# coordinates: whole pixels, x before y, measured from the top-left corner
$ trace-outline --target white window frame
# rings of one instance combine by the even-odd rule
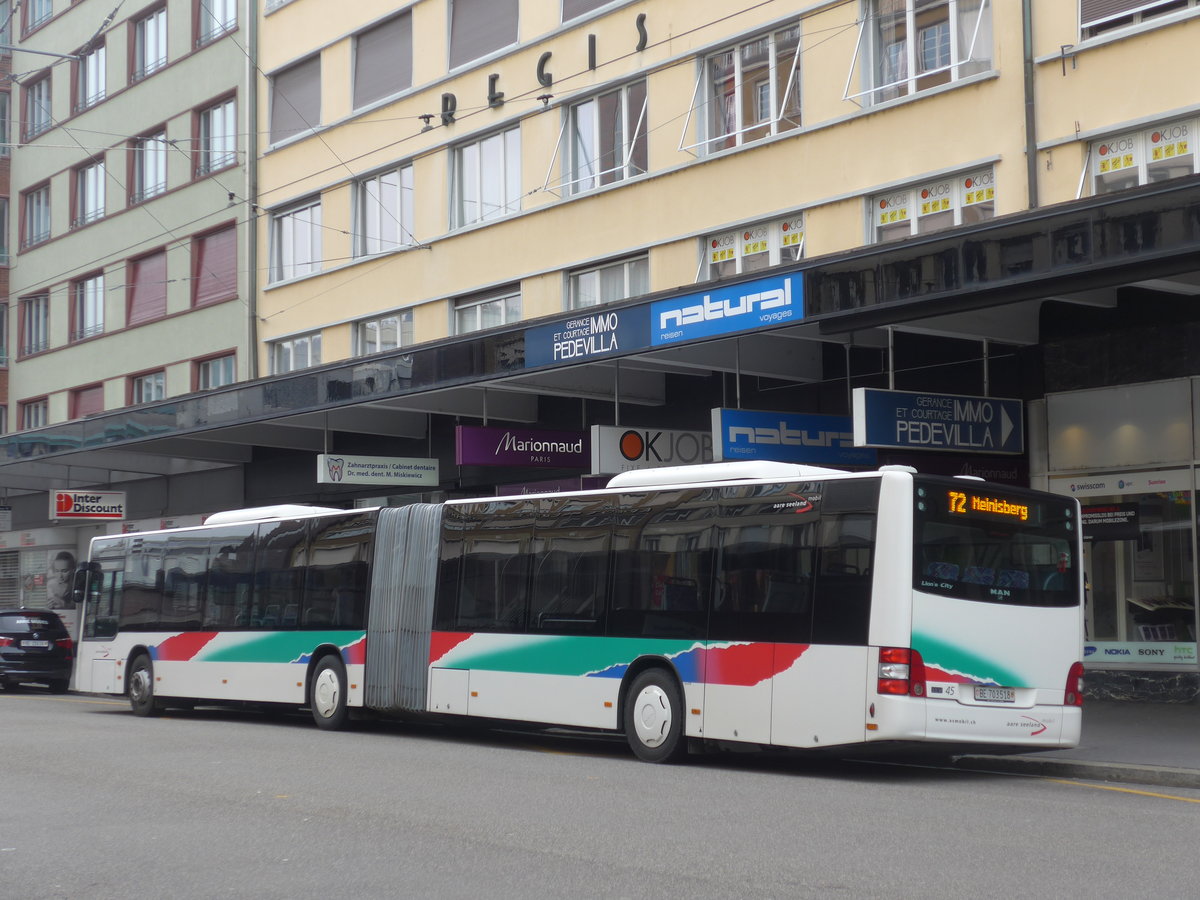
[[[236,358],[234,353],[199,361],[196,366],[197,390],[209,390],[233,384],[236,380]]]
[[[963,225],[994,218],[996,196],[994,171],[990,166],[955,175],[949,175],[875,194],[868,200],[869,240],[871,244],[883,244],[920,234],[934,233]]]
[[[614,260],[574,270],[567,274],[567,309],[586,309],[649,293],[649,254],[640,254],[635,256]],[[603,299],[601,287],[607,276],[619,275],[622,286],[617,296]],[[590,282],[594,283],[594,289],[588,290],[585,286]]]
[[[805,213],[800,211],[786,217],[746,224],[735,228],[707,235],[702,239],[700,260],[696,277],[697,283],[762,270],[798,261],[803,258],[805,235]]]
[[[1186,5],[1182,7],[1176,6],[1177,0],[1129,0],[1127,8],[1123,8],[1102,17],[1085,21],[1082,2],[1080,5],[1080,32],[1083,39],[1098,37],[1109,31],[1145,25],[1153,26],[1160,17],[1168,22],[1174,20],[1165,18],[1174,14],[1186,16],[1192,14],[1200,5],[1200,0],[1186,0]]]
[[[948,72],[948,82],[955,82],[973,72],[963,70],[986,59],[988,69],[993,65],[991,45],[985,58],[976,56],[981,47],[980,37],[986,26],[986,43],[992,44],[992,17],[991,0],[946,0],[949,47],[949,60],[944,64],[928,69],[919,67],[921,37],[931,26],[919,26],[917,5],[926,0],[904,0],[904,30],[903,47],[899,48],[900,41],[882,46],[875,27],[882,17],[876,12],[880,0],[864,0],[863,14],[843,96],[844,101],[866,98],[868,103],[881,103],[895,98],[915,95],[938,85],[925,86],[918,82]],[[870,86],[853,94],[850,89],[856,65],[862,60],[862,81]],[[880,66],[889,47],[903,53],[902,57],[892,54],[887,57],[893,61],[887,78],[879,77]],[[963,34],[963,17],[975,13],[975,19],[969,35]]]
[[[48,131],[53,125],[51,87],[51,77],[47,75],[30,84],[22,87],[25,92],[25,114],[28,120],[24,130],[24,138],[30,139]]]
[[[460,228],[518,213],[521,208],[521,162],[520,125],[487,135],[475,141],[455,147],[453,153],[452,207],[454,227]],[[489,156],[498,161],[498,166],[488,167]]]
[[[51,223],[50,184],[46,184],[23,195],[24,213],[24,231],[21,242],[21,247],[30,247],[48,240],[51,235]]]
[[[86,109],[105,99],[106,93],[106,47],[101,43],[89,52],[81,56],[77,61],[77,74],[75,112]]]
[[[133,189],[130,199],[130,204],[137,204],[165,192],[167,188],[167,154],[169,146],[165,129],[137,138],[133,141]]]
[[[159,370],[130,377],[130,398],[131,404],[135,405],[160,401],[166,399],[165,380],[165,370]]]
[[[105,200],[105,165],[103,160],[96,160],[90,165],[84,166],[75,170],[76,205],[73,226],[78,227],[91,223],[103,217],[106,211]]]
[[[82,340],[104,332],[105,294],[103,272],[72,282],[73,326],[72,341]]]
[[[273,214],[271,219],[270,254],[270,283],[281,282],[321,272],[322,267],[321,202],[319,197]]]
[[[649,166],[639,167],[635,160],[636,156],[648,161],[648,144],[647,121],[648,99],[647,82],[643,79],[623,85],[573,104],[568,108],[555,153],[565,144],[563,186],[573,195],[645,174]],[[603,169],[598,168],[602,130],[617,127],[622,151],[619,163]],[[606,122],[601,102],[615,96],[617,100],[615,122]],[[639,92],[641,96],[640,104],[636,96]],[[550,187],[548,174],[546,188]]]
[[[237,0],[198,0],[196,47],[202,46],[236,29],[237,25]]]
[[[197,177],[237,163],[237,115],[236,98],[230,97],[218,103],[201,110],[198,116],[197,130],[198,140],[198,157],[196,165]]]
[[[0,94],[0,157],[8,157],[11,153],[11,109],[12,100],[11,93],[3,90]]]
[[[270,342],[271,354],[270,352],[271,374],[276,375],[297,371],[321,364],[321,331],[298,335],[291,338]],[[304,361],[298,361],[302,352]]]
[[[1196,173],[1200,164],[1200,153],[1192,136],[1200,125],[1199,119],[1184,119],[1160,123],[1151,128],[1127,132],[1092,142],[1089,146],[1083,180],[1089,180],[1093,196]],[[1156,173],[1169,167],[1172,161],[1180,159],[1191,156],[1190,171],[1161,178],[1155,177]]]
[[[417,243],[412,233],[414,213],[414,181],[412,163],[407,163],[359,180],[355,186],[355,209],[354,256],[368,256],[412,246]]]
[[[799,91],[801,37],[799,23],[773,29],[706,55],[700,60],[690,108],[683,127],[678,149],[708,154],[729,148],[712,145],[732,140],[734,147],[799,128],[802,124]],[[762,76],[762,71],[745,72],[743,66],[744,51],[762,41],[767,43],[767,73],[770,113],[765,121],[759,118],[758,101],[759,91],[755,89],[756,107],[754,121],[747,125],[744,107],[747,80],[756,85]],[[719,99],[714,95],[712,71],[718,60],[726,56],[732,57],[733,90]],[[718,134],[711,128],[713,113],[722,99],[732,99],[733,105],[726,112],[727,127]],[[789,59],[781,54],[779,45],[784,36],[794,37],[796,46]],[[694,143],[686,144],[694,117],[701,136]],[[784,89],[780,92],[780,64],[789,66]]]
[[[22,313],[21,356],[26,356],[42,352],[49,349],[50,298],[48,292],[19,299],[23,308]]]
[[[53,14],[53,0],[29,0],[29,6],[25,30],[27,32],[37,27],[51,18]]]
[[[521,294],[519,289],[510,289],[455,299],[453,306],[452,333],[456,335],[472,333],[515,323],[521,321]],[[488,315],[499,311],[499,316],[491,321],[485,321]]]
[[[139,81],[160,70],[167,64],[168,58],[167,29],[167,12],[166,5],[137,20],[133,27],[133,67],[130,80],[134,82]]]
[[[413,310],[405,309],[380,317],[356,322],[354,326],[352,356],[361,357],[409,346],[413,343]],[[392,340],[387,339],[394,335]]]
[[[43,399],[20,403],[21,421],[21,430],[31,430],[43,427],[48,424],[48,401]]]

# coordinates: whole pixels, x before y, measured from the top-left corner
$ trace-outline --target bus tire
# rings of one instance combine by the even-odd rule
[[[687,746],[683,731],[683,706],[675,679],[662,668],[653,668],[638,674],[629,688],[623,708],[624,728],[627,740],[634,754],[641,760],[655,763],[680,761],[686,754]]]
[[[136,716],[147,717],[158,715],[161,708],[154,696],[153,668],[149,656],[143,653],[135,657],[129,668],[128,685],[128,694],[132,711]]]
[[[346,726],[349,713],[346,694],[346,675],[344,666],[337,656],[331,654],[323,657],[317,664],[313,673],[310,689],[310,707],[315,722],[322,729],[337,730]]]

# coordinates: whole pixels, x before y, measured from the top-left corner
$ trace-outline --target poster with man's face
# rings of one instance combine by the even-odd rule
[[[72,580],[75,567],[75,556],[67,550],[50,552],[46,580],[46,606],[50,609],[74,609],[75,605],[72,593]]]

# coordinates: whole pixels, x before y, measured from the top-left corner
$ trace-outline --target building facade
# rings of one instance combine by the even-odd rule
[[[366,0],[337,6],[314,0],[264,0],[253,28],[242,18],[228,43],[254,56],[255,87],[237,94],[239,116],[261,109],[257,149],[245,159],[250,200],[194,232],[254,220],[239,326],[255,359],[236,374],[260,379],[245,385],[190,384],[208,391],[126,413],[110,402],[94,423],[78,423],[80,391],[120,395],[100,360],[72,355],[90,375],[63,382],[50,354],[14,354],[12,403],[46,402],[46,419],[7,439],[14,530],[49,528],[44,493],[62,487],[127,486],[134,521],[201,515],[221,506],[298,500],[342,504],[484,494],[611,472],[593,461],[486,464],[464,452],[463,427],[572,431],[597,441],[629,432],[707,435],[719,447],[713,410],[848,418],[856,387],[1021,399],[1027,440],[1011,454],[993,448],[889,449],[847,463],[907,462],[936,471],[973,472],[1080,496],[1088,522],[1088,664],[1095,693],[1192,700],[1200,690],[1196,645],[1196,357],[1200,184],[1192,135],[1200,109],[1185,62],[1200,29],[1196,0],[868,0],[750,4],[609,0]],[[358,487],[317,477],[317,455],[425,458],[440,464],[436,484]],[[222,352],[190,293],[169,277],[167,331],[190,338],[179,367]],[[55,271],[52,254],[32,256],[10,307],[52,285],[67,291],[89,273]],[[86,181],[87,157],[14,175],[23,205],[46,184]],[[195,122],[226,95],[215,87],[184,105]],[[811,443],[842,442],[847,426],[830,421]],[[135,478],[92,472],[116,454]],[[214,178],[196,178],[183,190],[220,194]],[[132,139],[156,140],[159,112]],[[175,471],[155,471],[153,460],[172,456]]]

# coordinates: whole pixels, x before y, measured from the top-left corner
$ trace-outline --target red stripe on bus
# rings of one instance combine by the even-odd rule
[[[457,646],[471,637],[471,633],[452,632],[435,632],[431,633],[430,664],[434,664],[442,658]]]

